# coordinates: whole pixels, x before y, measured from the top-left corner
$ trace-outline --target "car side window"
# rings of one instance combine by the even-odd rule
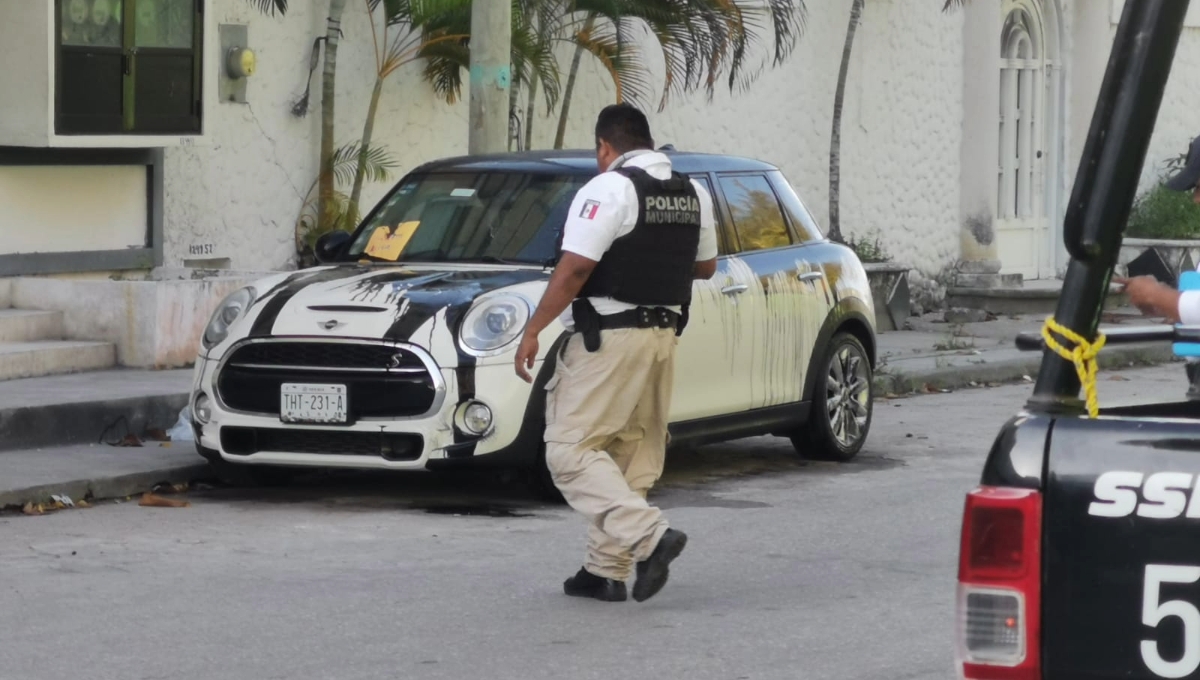
[[[718,178],[732,217],[734,227],[743,252],[784,247],[792,244],[792,238],[776,195],[765,175],[733,175]]]
[[[823,239],[824,235],[814,219],[783,174],[777,171],[769,174],[781,202],[799,236],[802,243],[818,241]]]
[[[713,209],[716,223],[718,252],[718,256],[728,255],[731,249],[727,246],[727,233],[726,235],[718,204],[718,198],[709,177],[705,175],[690,175],[689,178],[698,182],[708,193],[713,203]]]

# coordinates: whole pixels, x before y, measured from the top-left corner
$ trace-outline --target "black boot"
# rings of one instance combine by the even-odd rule
[[[669,572],[668,567],[670,562],[679,556],[686,544],[687,536],[682,532],[668,528],[656,546],[650,557],[636,564],[637,578],[633,588],[633,596],[636,601],[643,602],[657,593],[667,583]]]
[[[625,601],[627,597],[626,585],[622,582],[597,576],[581,568],[578,573],[564,581],[564,591],[567,595],[581,597],[590,597],[598,600],[610,602],[618,602]]]

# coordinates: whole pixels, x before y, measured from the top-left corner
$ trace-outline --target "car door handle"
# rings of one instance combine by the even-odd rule
[[[801,273],[797,274],[797,278],[801,281],[809,281],[819,279],[823,277],[824,273],[820,271],[810,272]]]
[[[745,284],[736,284],[722,288],[722,293],[727,295],[738,294],[744,293],[749,287]]]

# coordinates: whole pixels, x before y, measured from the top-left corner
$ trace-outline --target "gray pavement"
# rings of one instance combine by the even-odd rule
[[[952,637],[958,533],[963,494],[975,483],[993,435],[1030,394],[1027,384],[879,401],[869,445],[856,461],[844,465],[805,463],[780,439],[756,438],[671,455],[666,478],[652,498],[691,539],[664,590],[650,602],[609,604],[564,597],[560,581],[580,566],[584,526],[567,508],[522,502],[516,491],[488,478],[347,475],[307,480],[285,490],[192,490],[187,508],[160,509],[112,502],[39,516],[0,516],[0,680],[77,677],[104,679],[447,679],[628,678],[897,680],[954,678]],[[1102,405],[1184,393],[1180,366],[1110,372],[1101,377]]]

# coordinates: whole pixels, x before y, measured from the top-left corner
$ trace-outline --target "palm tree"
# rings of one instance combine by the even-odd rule
[[[246,0],[251,4],[257,6],[262,13],[266,14],[273,15],[277,12],[282,15],[286,14],[288,7],[288,0]]]
[[[803,30],[806,12],[803,0],[725,0],[544,0],[558,4],[560,16],[571,17],[582,12],[584,19],[566,23],[568,30],[582,24],[566,38],[577,46],[568,77],[554,148],[562,147],[573,88],[583,52],[587,51],[597,58],[613,78],[618,101],[628,100],[644,107],[650,84],[645,79],[646,71],[629,30],[638,25],[648,28],[662,54],[666,69],[658,110],[664,110],[672,93],[685,93],[704,85],[710,101],[723,72],[728,68],[728,88],[746,89],[756,78],[758,73],[746,73],[748,48],[760,40],[760,33],[768,24],[772,33],[775,66],[780,65],[790,54]]]
[[[445,43],[461,42],[470,35],[450,33],[442,27],[448,14],[459,8],[460,0],[364,0],[371,26],[372,40],[375,55],[376,77],[360,142],[360,155],[354,177],[350,202],[357,209],[371,149],[374,124],[384,82],[390,75],[403,66],[419,59],[423,50]],[[376,12],[382,3],[384,10],[381,32],[376,24]]]
[[[864,0],[852,0],[849,23],[846,35],[835,95],[832,124],[829,161],[829,212],[828,235],[832,241],[845,242],[840,227],[840,135],[845,89],[854,37],[864,9]],[[944,0],[943,12],[965,6],[969,0]]]
[[[840,226],[840,133],[844,101],[844,97],[853,41],[860,22],[865,0],[852,0],[849,23],[847,31],[835,94],[829,160],[829,216],[828,237],[835,242],[843,242]]]
[[[805,15],[803,0],[755,0],[513,0],[514,111],[518,88],[527,88],[531,99],[540,85],[550,111],[558,97],[558,65],[553,52],[553,44],[565,41],[576,46],[562,100],[555,148],[561,148],[582,55],[586,52],[597,58],[613,80],[618,102],[627,100],[649,108],[652,88],[633,30],[638,27],[649,30],[667,65],[659,111],[665,107],[670,95],[705,87],[711,99],[717,83],[727,72],[729,89],[749,86],[758,75],[748,71],[749,47],[760,40],[760,35],[768,26],[773,38],[774,64],[779,65],[790,53],[803,27]],[[453,104],[461,90],[461,72],[469,68],[469,52],[466,44],[453,47],[444,45],[422,53],[427,58],[426,77],[447,101]],[[469,12],[463,20],[462,30],[469,30]],[[530,139],[529,120],[526,116],[526,140]]]
[[[559,93],[559,75],[552,42],[544,38],[539,27],[554,19],[540,8],[543,0],[512,0],[512,47],[511,54],[514,90],[521,84],[536,82],[541,86],[548,107],[554,107]],[[420,57],[425,60],[424,76],[440,97],[450,104],[454,104],[461,95],[463,83],[462,73],[470,68],[469,38],[471,19],[471,0],[454,0],[455,9],[442,14],[436,22],[427,23],[423,28],[428,32],[436,30],[468,36],[462,40],[431,45],[420,50]]]

